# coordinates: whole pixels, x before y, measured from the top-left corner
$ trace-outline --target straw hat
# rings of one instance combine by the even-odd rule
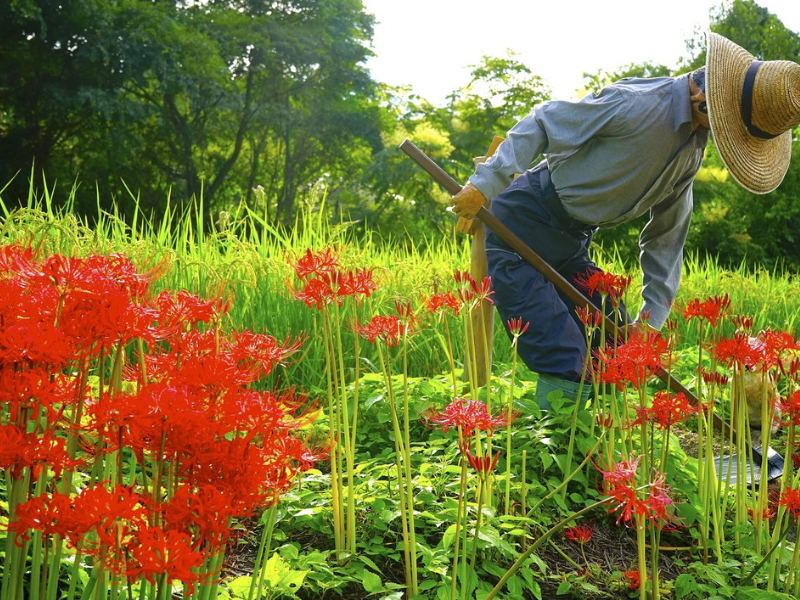
[[[709,32],[706,69],[708,109],[711,127],[721,158],[732,175],[743,187],[754,193],[763,194],[773,191],[783,180],[791,158],[792,129],[800,123],[800,65],[791,61],[757,61],[754,56],[721,35]]]

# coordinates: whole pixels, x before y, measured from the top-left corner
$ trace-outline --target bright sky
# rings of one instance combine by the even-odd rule
[[[706,30],[710,8],[720,5],[718,0],[364,0],[366,10],[377,18],[372,47],[376,55],[367,64],[376,80],[393,85],[410,85],[414,92],[435,103],[441,103],[448,93],[468,83],[470,66],[478,63],[483,55],[505,56],[509,49],[551,88],[555,97],[570,98],[582,87],[582,72],[612,71],[626,64],[648,62],[675,67],[686,52],[686,42],[697,28]],[[759,4],[778,16],[789,29],[800,33],[800,0],[756,0]]]

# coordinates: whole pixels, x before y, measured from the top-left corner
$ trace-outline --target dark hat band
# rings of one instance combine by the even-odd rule
[[[763,62],[756,60],[751,63],[746,73],[743,85],[741,101],[741,111],[743,121],[749,133],[753,136],[761,139],[768,140],[776,138],[781,134],[776,135],[763,131],[752,123],[752,99],[756,75]]]

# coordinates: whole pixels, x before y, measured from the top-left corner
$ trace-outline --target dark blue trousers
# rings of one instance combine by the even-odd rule
[[[586,341],[583,327],[576,314],[574,304],[557,290],[540,272],[505,245],[493,232],[488,231],[486,241],[489,273],[495,293],[493,299],[507,329],[509,319],[519,317],[530,323],[529,329],[518,341],[518,355],[531,370],[571,381],[580,380],[586,354]],[[492,200],[491,212],[565,278],[572,282],[580,275],[599,268],[590,258],[588,251],[595,227],[577,221],[566,214],[550,179],[546,162],[518,177],[504,192]],[[591,298],[600,307],[600,297]]]

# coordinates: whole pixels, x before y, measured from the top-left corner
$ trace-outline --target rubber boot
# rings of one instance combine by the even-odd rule
[[[551,409],[550,398],[550,394],[558,393],[566,397],[569,403],[574,402],[577,397],[580,383],[569,380],[562,379],[546,373],[539,374],[535,396],[535,400],[540,409],[547,412]],[[583,405],[590,396],[592,391],[591,383],[585,382],[581,391]]]

